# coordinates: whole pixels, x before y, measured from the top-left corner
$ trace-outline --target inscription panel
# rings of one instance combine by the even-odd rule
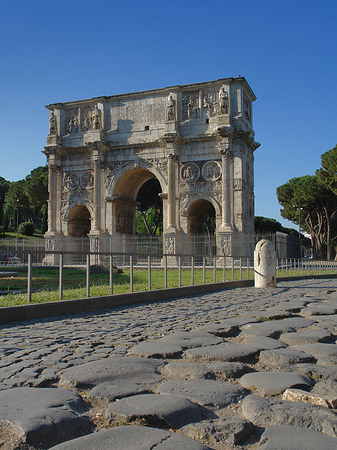
[[[111,129],[117,129],[120,121],[130,121],[134,123],[163,123],[166,119],[166,114],[167,98],[162,97],[144,101],[131,100],[121,101],[111,104],[110,109],[111,125]]]

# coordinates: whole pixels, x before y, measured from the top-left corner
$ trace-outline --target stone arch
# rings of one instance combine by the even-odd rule
[[[165,189],[165,182],[157,170],[152,170],[152,167],[141,167],[138,165],[129,166],[121,170],[119,176],[114,179],[110,189],[111,195],[106,199],[111,206],[108,205],[109,210],[108,214],[111,219],[111,234],[128,235],[128,237],[136,234],[136,210],[138,203],[137,196],[142,186],[151,179],[158,180],[160,192],[163,193],[163,188]],[[165,208],[165,199],[163,199],[163,211]],[[163,222],[165,221],[165,212],[163,212]],[[119,237],[116,242],[120,241]],[[164,197],[160,194],[162,198]]]
[[[214,206],[216,217],[222,216],[221,215],[221,209],[220,205],[217,200],[215,200],[212,196],[201,194],[197,194],[188,199],[188,200],[184,206],[183,210],[181,212],[182,215],[187,217],[189,213],[188,212],[192,204],[199,201],[199,200],[203,200],[208,202]]]
[[[210,209],[213,209],[214,213],[214,218],[216,218],[217,213],[213,203],[208,199],[200,197],[191,202],[187,208],[187,233],[191,235],[200,235],[205,233],[204,228],[204,221],[206,216]]]
[[[139,190],[142,185],[151,178],[156,178],[159,182],[163,193],[167,192],[167,183],[162,173],[153,166],[142,163],[138,164],[131,164],[121,168],[116,174],[112,182],[109,187],[108,195],[113,196],[121,196],[129,198],[133,200],[136,198]],[[131,197],[125,194],[128,192],[134,192]]]
[[[86,237],[90,233],[91,227],[91,218],[92,216],[87,206],[81,204],[77,205],[74,205],[69,209],[67,213],[68,235],[72,237]]]

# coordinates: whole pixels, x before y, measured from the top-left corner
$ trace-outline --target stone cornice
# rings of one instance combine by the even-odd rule
[[[50,110],[55,109],[69,108],[84,105],[90,104],[92,105],[98,102],[103,103],[114,100],[119,100],[131,98],[136,98],[154,95],[161,95],[166,96],[171,92],[207,89],[215,86],[217,87],[223,84],[236,84],[234,83],[242,84],[253,101],[256,100],[255,95],[244,77],[238,76],[240,77],[235,77],[223,78],[216,80],[195,83],[183,85],[178,85],[172,86],[149,90],[137,91],[136,92],[120,94],[108,96],[103,96],[77,101],[62,102],[46,105],[46,108]]]

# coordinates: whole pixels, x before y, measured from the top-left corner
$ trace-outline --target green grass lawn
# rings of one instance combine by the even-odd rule
[[[0,307],[27,304],[28,300],[27,293],[27,267],[0,268],[1,270],[18,272],[15,276],[0,278]],[[58,284],[59,280],[59,272],[57,268],[32,267],[32,303],[39,303],[59,300]],[[86,297],[86,269],[70,268],[65,268],[63,274],[63,299],[73,299]],[[102,272],[98,273],[94,270],[90,277],[90,296],[110,295],[109,272]],[[113,294],[130,292],[130,272],[126,270],[120,274],[113,274]],[[134,292],[148,291],[148,271],[143,269],[134,269],[133,276]],[[164,270],[154,268],[151,272],[151,290],[164,289]],[[167,276],[167,288],[177,287],[179,283],[178,269],[168,269]],[[182,269],[181,286],[187,286],[192,284],[192,275],[190,269]],[[203,278],[202,269],[194,269],[194,284],[203,284]],[[213,283],[213,269],[206,270],[205,283]],[[223,279],[223,270],[219,268],[216,272],[216,281],[220,283]],[[232,280],[232,270],[226,270],[226,281]],[[241,278],[237,268],[234,272],[234,280]],[[242,270],[242,278],[247,280],[247,270]],[[253,278],[253,270],[250,270],[250,278]]]
[[[0,278],[0,307],[28,304],[27,287],[27,267],[6,267],[0,267],[0,271],[11,271],[16,272],[15,276]],[[32,303],[50,302],[59,300],[59,272],[57,268],[39,267],[32,267]],[[86,270],[78,268],[64,268],[63,277],[63,300],[86,298]],[[110,295],[109,272],[93,268],[90,277],[90,296],[97,296]],[[125,269],[123,273],[113,275],[113,290],[114,294],[130,292],[130,271]],[[133,275],[134,292],[148,291],[148,273],[146,269],[134,269]],[[164,269],[152,269],[151,274],[151,290],[164,289]],[[167,269],[167,284],[168,288],[178,287],[179,283],[178,269]],[[181,276],[181,286],[187,286],[192,284],[192,275],[190,269],[183,269]],[[226,269],[226,281],[240,280],[240,269],[235,269],[233,273],[231,269]],[[194,270],[194,284],[203,284],[203,270],[199,268]],[[293,270],[284,271],[283,276],[309,275],[310,271]],[[214,279],[213,267],[206,270],[205,283],[213,283]],[[216,269],[216,282],[223,282],[223,269]],[[247,279],[247,270],[242,268],[242,280]],[[250,268],[249,279],[254,279],[254,271]],[[318,269],[312,269],[310,274],[318,274]],[[277,276],[282,277],[281,270]],[[331,273],[336,273],[332,268]]]

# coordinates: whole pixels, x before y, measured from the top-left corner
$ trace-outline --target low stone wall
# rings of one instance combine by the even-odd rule
[[[165,300],[173,298],[199,294],[237,287],[253,286],[254,280],[244,280],[240,281],[233,281],[200,285],[196,285],[165,289],[119,294],[97,297],[92,297],[73,300],[66,300],[44,303],[32,303],[32,304],[0,308],[0,323],[14,322],[38,318],[91,311],[140,303],[144,303]]]

